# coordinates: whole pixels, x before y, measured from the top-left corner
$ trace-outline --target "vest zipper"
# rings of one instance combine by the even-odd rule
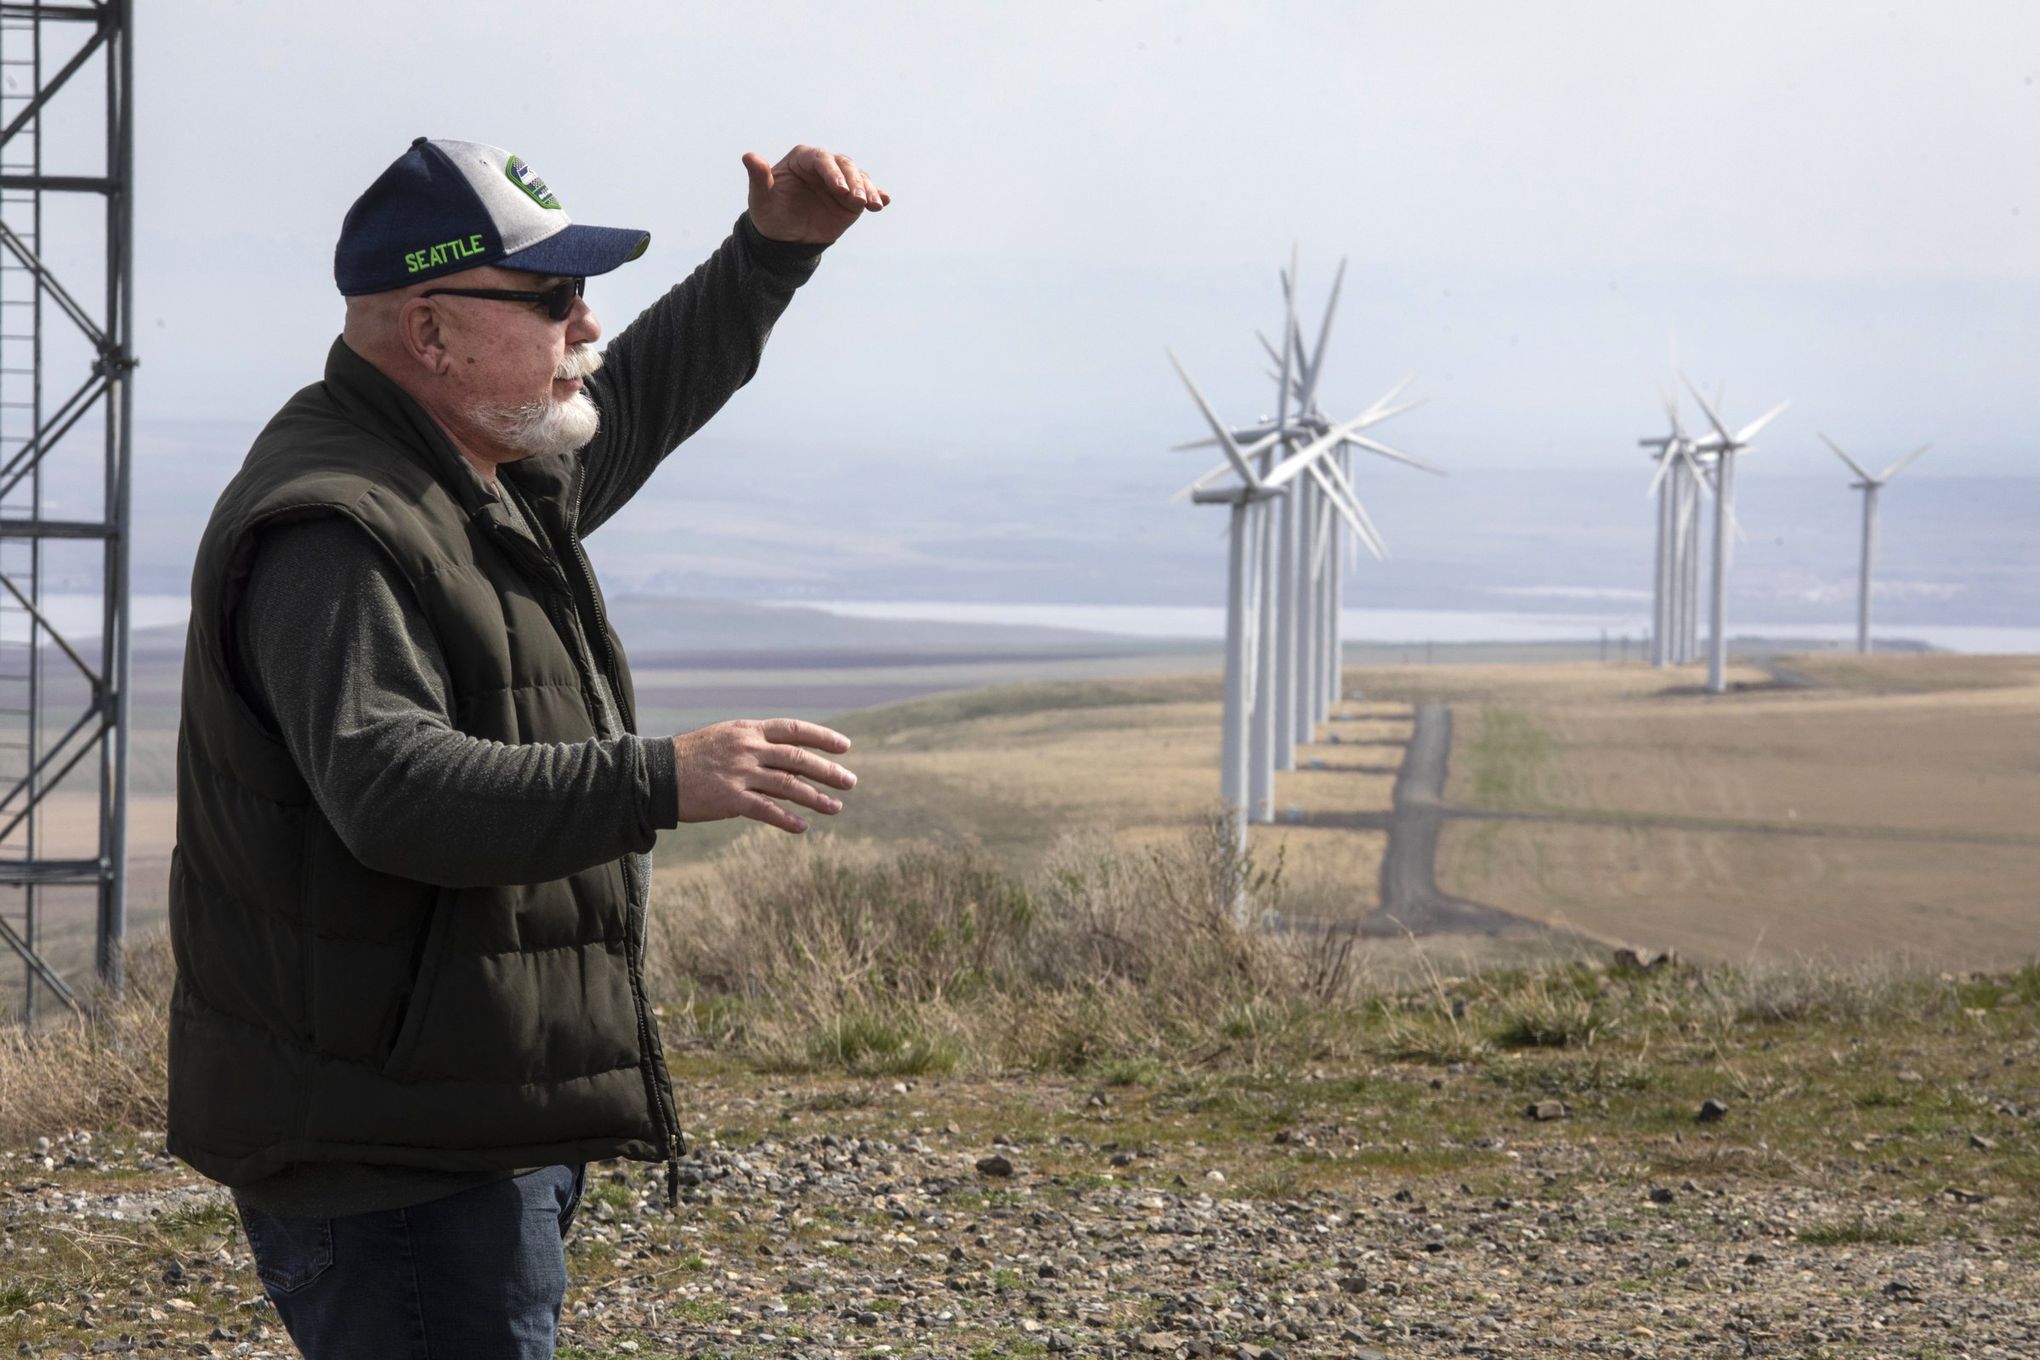
[[[669,1210],[677,1209],[679,1182],[679,1160],[686,1147],[666,1082],[661,1080],[652,1049],[651,1021],[644,991],[640,934],[626,912],[626,959],[641,1052],[641,1069],[650,1108],[658,1123],[665,1154],[667,1203]],[[593,573],[569,520],[567,538],[586,586],[601,639],[602,656],[596,659],[610,677],[611,696],[625,731],[635,729],[634,703],[626,713],[622,688],[616,676],[614,649],[609,642],[608,627],[594,586]],[[554,554],[545,552],[509,525],[498,523],[497,532],[520,545],[517,550],[540,557],[567,597],[568,608],[579,609],[564,571]],[[633,903],[637,898],[633,858],[625,857],[624,868],[627,895]],[[644,933],[648,933],[649,883],[644,886]],[[574,500],[577,505],[579,487],[577,474]]]
[[[648,881],[643,890],[643,931],[627,933],[626,945],[637,1011],[648,1098],[659,1117],[667,1152],[666,1183],[668,1211],[677,1209],[679,1182],[679,1159],[684,1151],[684,1140],[671,1099],[670,1084],[658,1071],[663,1064],[652,1056],[651,1023],[644,994],[642,972],[642,940],[648,933],[650,903]],[[636,730],[634,706],[624,695],[608,627],[589,563],[569,520],[567,541],[585,583],[609,681],[612,699],[627,731]],[[634,859],[625,859],[626,887],[636,896],[630,882],[634,875]],[[577,464],[574,504],[578,505],[579,475]]]

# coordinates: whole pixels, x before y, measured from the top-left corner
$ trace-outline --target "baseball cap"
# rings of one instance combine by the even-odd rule
[[[335,252],[335,277],[340,293],[349,296],[386,291],[457,271],[488,265],[577,278],[605,273],[641,255],[650,242],[647,231],[573,224],[546,182],[521,157],[489,144],[420,137],[348,209]]]

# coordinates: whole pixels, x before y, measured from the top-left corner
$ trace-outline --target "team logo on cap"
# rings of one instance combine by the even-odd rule
[[[507,160],[505,168],[507,177],[537,203],[541,208],[558,210],[561,206],[541,177],[520,157],[512,154]]]

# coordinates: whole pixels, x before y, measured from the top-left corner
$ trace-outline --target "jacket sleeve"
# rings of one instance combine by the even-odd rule
[[[656,831],[678,825],[675,757],[671,739],[626,735],[607,740],[512,745],[470,736],[452,726],[449,674],[428,622],[407,582],[360,529],[335,516],[288,523],[263,531],[234,633],[239,684],[258,713],[273,724],[309,785],[313,798],[355,858],[380,871],[444,886],[491,886],[546,881],[653,846]]]
[[[603,367],[588,381],[588,389],[601,414],[600,433],[581,453],[584,468],[577,530],[584,538],[617,512],[675,447],[707,422],[755,373],[772,326],[816,267],[823,246],[772,241],[761,234],[741,215],[731,235],[692,274],[651,305],[605,347]]]

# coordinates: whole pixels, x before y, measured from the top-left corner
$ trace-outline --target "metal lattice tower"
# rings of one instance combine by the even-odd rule
[[[20,1016],[31,1023],[46,992],[77,1009],[81,998],[52,958],[76,941],[48,928],[58,905],[95,903],[93,968],[111,995],[123,989],[121,947],[125,926],[129,591],[128,586],[132,252],[131,0],[76,0],[68,4],[0,3],[0,936],[26,965]],[[98,611],[76,594],[97,587]],[[104,469],[90,466],[96,444]]]

